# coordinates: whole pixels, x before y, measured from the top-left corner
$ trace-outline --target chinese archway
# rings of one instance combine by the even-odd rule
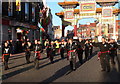
[[[93,18],[97,19],[96,28],[96,35],[101,36],[102,36],[103,32],[101,31],[104,31],[104,34],[107,36],[111,36],[115,37],[116,40],[118,37],[118,28],[116,26],[116,17],[117,19],[119,12],[120,14],[120,9],[119,9],[112,7],[118,3],[118,0],[81,0],[77,1],[73,0],[71,1],[67,1],[65,0],[64,2],[60,2],[58,3],[63,9],[63,11],[55,14],[60,17],[62,21],[62,37],[64,37],[64,31],[66,26],[70,25],[74,27],[74,36],[75,36],[79,37],[77,33],[78,33],[77,30],[78,29],[77,26],[78,21],[84,18]],[[97,3],[100,7],[98,9],[97,7]],[[76,9],[77,6],[79,6],[79,9]]]

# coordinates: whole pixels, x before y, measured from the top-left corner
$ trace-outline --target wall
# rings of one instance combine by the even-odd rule
[[[4,41],[8,40],[8,30],[9,26],[3,25],[2,26],[2,41]]]

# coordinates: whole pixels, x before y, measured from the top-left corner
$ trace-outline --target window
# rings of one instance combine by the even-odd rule
[[[32,7],[32,22],[35,22],[35,7]]]
[[[14,3],[10,2],[8,4],[8,16],[12,16],[13,14],[13,4]]]
[[[29,19],[29,3],[25,3],[25,20],[28,21]]]

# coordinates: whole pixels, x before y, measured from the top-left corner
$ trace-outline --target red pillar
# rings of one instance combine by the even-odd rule
[[[74,25],[74,36],[77,36],[77,25]]]
[[[62,37],[64,37],[64,33],[65,27],[66,26],[62,25]]]

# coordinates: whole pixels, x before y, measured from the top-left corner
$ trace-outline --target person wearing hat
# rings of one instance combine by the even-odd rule
[[[31,43],[28,41],[22,44],[22,45],[25,51],[26,62],[29,63],[30,63],[30,57],[31,53],[30,49],[31,47]]]
[[[114,60],[115,56],[117,56],[117,50],[118,46],[114,39],[112,38],[109,43],[110,45],[110,54],[111,64],[115,65],[115,61]]]
[[[67,46],[66,46],[68,50],[68,59],[70,63],[70,67],[72,71],[73,69],[75,72],[76,68],[76,55],[75,57],[76,47],[74,43],[73,44],[73,39],[69,39],[69,42]]]
[[[102,42],[95,43],[93,40],[93,46],[98,47],[99,47],[100,50],[98,54],[98,60],[100,60],[100,62],[102,70],[100,71],[105,71],[110,72],[110,65],[109,58],[110,60],[109,51],[110,45],[107,43],[105,38],[102,38]]]

